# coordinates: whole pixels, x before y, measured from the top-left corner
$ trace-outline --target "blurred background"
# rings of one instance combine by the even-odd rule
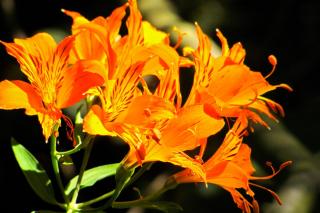
[[[217,27],[224,33],[230,44],[240,41],[247,51],[246,64],[254,70],[259,70],[265,75],[272,69],[266,58],[273,53],[278,59],[277,71],[268,79],[272,84],[287,83],[295,90],[291,93],[280,89],[267,95],[278,102],[284,107],[286,114],[284,119],[280,118],[280,123],[269,122],[272,128],[272,132],[259,128],[246,140],[253,149],[253,158],[259,175],[272,173],[265,165],[265,161],[272,161],[275,167],[288,160],[293,160],[293,165],[287,168],[274,178],[261,184],[276,191],[281,197],[284,203],[281,207],[276,204],[269,193],[260,189],[255,189],[257,200],[261,202],[261,212],[301,213],[318,212],[320,171],[319,120],[320,92],[319,79],[319,48],[320,28],[319,8],[314,0],[299,1],[295,0],[268,1],[232,0],[140,0],[139,5],[144,17],[160,29],[170,32],[176,25],[180,30],[188,33],[183,45],[196,45],[193,24],[196,20],[206,33],[220,46],[214,32]],[[41,209],[55,209],[39,199],[28,185],[14,158],[10,144],[10,137],[13,137],[33,153],[45,167],[50,169],[49,148],[43,141],[37,118],[25,116],[23,110],[6,111],[0,110],[0,181],[1,187],[0,212],[28,212]],[[38,32],[49,32],[58,40],[70,33],[71,19],[61,12],[61,8],[77,11],[90,19],[100,15],[106,17],[117,6],[121,5],[125,1],[113,0],[0,0],[0,40],[11,42],[13,38],[31,36]],[[230,195],[217,187],[211,186],[207,189],[201,185],[188,184],[180,186],[176,189],[165,194],[161,200],[176,201],[184,208],[184,212],[239,212]],[[118,143],[106,143],[107,138],[97,138],[89,165],[91,166],[120,161],[126,152],[127,147]],[[6,54],[5,48],[0,46],[0,80],[24,79],[20,72],[19,67],[15,59]],[[151,190],[169,174],[160,172],[169,169],[168,165],[156,164],[136,185],[144,192]],[[114,210],[107,212],[124,212],[137,213],[154,211],[138,209]],[[106,186],[100,183],[94,192],[87,192],[83,199],[101,191]],[[183,79],[184,94],[187,94],[189,82]],[[127,198],[138,196],[135,192],[128,192]]]

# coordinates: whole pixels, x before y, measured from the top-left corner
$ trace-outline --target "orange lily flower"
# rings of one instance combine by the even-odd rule
[[[264,78],[261,73],[253,71],[244,64],[245,55],[245,51],[240,43],[236,43],[230,50],[226,39],[218,29],[217,34],[222,44],[222,55],[214,58],[211,54],[211,45],[209,39],[202,31],[200,27],[196,24],[196,28],[199,41],[199,47],[195,50],[186,49],[186,53],[192,53],[195,65],[195,76],[191,94],[186,104],[199,103],[204,103],[204,110],[210,115],[214,117],[240,117],[241,114],[246,115],[244,119],[249,118],[267,127],[268,126],[257,113],[251,110],[256,110],[266,115],[275,120],[277,120],[269,110],[285,115],[281,105],[269,99],[262,96],[266,93],[280,87],[291,91],[292,89],[287,84],[271,85],[266,79],[274,72],[277,63],[275,56],[270,56],[269,60],[273,66],[271,73]]]
[[[92,59],[100,61],[104,65],[106,66],[104,72],[107,78],[108,79],[112,78],[114,73],[119,72],[118,67],[123,66],[127,67],[135,63],[136,58],[131,56],[137,54],[137,49],[141,48],[142,46],[147,47],[157,44],[169,44],[169,38],[167,34],[158,30],[147,21],[143,21],[139,9],[138,11],[136,0],[129,0],[129,2],[117,8],[106,18],[102,17],[98,17],[90,21],[77,12],[65,10],[61,11],[73,18],[72,32],[76,37],[74,47],[71,52],[70,60],[75,61],[81,59],[89,60]],[[122,20],[126,14],[126,8],[130,7],[130,15],[127,20],[126,24],[128,30],[128,34],[124,36],[119,35],[119,31],[122,24]],[[152,56],[149,51],[145,50],[145,52],[140,50],[139,54],[144,55],[145,59]],[[136,59],[139,61],[142,59]]]
[[[128,143],[130,150],[123,163],[127,167],[133,167],[148,162],[159,161],[166,162],[186,168],[189,168],[202,179],[205,180],[205,176],[201,164],[196,160],[188,156],[184,151],[191,150],[201,145],[203,139],[218,132],[225,125],[222,119],[218,120],[207,115],[203,110],[203,105],[198,105],[188,106],[177,111],[174,105],[166,100],[155,95],[143,95],[134,98],[127,110],[122,113],[112,122],[103,122],[104,112],[98,106],[93,106],[84,121],[86,130],[94,134],[105,135],[111,135],[118,136]]]
[[[135,0],[130,0],[128,3],[118,8],[106,19],[100,18],[98,23],[98,18],[90,22],[86,20],[80,15],[74,12],[66,11],[66,13],[72,16],[74,20],[74,29],[80,29],[86,32],[92,33],[92,37],[97,38],[104,48],[104,60],[99,62],[101,71],[105,79],[105,84],[95,90],[90,91],[93,95],[97,95],[100,99],[102,107],[96,105],[92,108],[102,113],[100,117],[106,127],[118,121],[118,117],[124,113],[134,98],[142,95],[142,91],[137,87],[140,82],[145,93],[148,93],[147,84],[142,76],[154,75],[158,77],[160,81],[160,88],[156,92],[167,91],[161,96],[172,102],[180,91],[178,74],[180,63],[180,57],[173,48],[169,46],[169,42],[168,35],[154,28],[147,22],[143,22]],[[129,5],[130,13],[126,23],[128,31],[127,35],[121,37],[118,33],[121,21],[125,14],[125,8]],[[91,134],[99,134],[96,129],[93,123],[85,121],[89,119],[85,119],[84,130]],[[85,50],[76,44],[74,52],[80,52]],[[163,81],[167,82],[165,85],[170,88],[163,87]],[[109,129],[109,135],[115,135]],[[101,130],[102,134],[106,134],[105,130]],[[181,97],[178,97],[178,102],[181,102]],[[168,80],[161,80],[166,77]],[[110,28],[105,27],[110,25]]]
[[[101,85],[104,79],[99,75],[84,69],[81,63],[77,63],[72,67],[69,66],[68,61],[69,53],[73,45],[74,37],[70,36],[66,38],[57,45],[53,38],[48,33],[39,33],[30,38],[24,39],[14,39],[14,43],[1,42],[6,48],[8,53],[17,59],[20,65],[21,70],[27,77],[31,84],[18,80],[11,81],[7,80],[0,82],[0,108],[5,110],[25,108],[27,115],[37,115],[42,126],[43,134],[47,141],[52,132],[53,126],[58,123],[62,115],[61,109],[68,107],[74,104],[84,97],[83,93],[93,86]]]
[[[201,139],[217,132],[223,127],[224,123],[223,119],[218,120],[207,115],[203,111],[203,106],[191,106],[185,109],[180,109],[181,99],[179,80],[179,75],[180,57],[174,49],[168,46],[160,44],[152,45],[146,50],[158,56],[150,59],[144,66],[141,74],[146,75],[154,75],[158,77],[160,81],[153,94],[149,91],[148,87],[144,81],[140,79],[143,85],[143,93],[135,87],[135,93],[131,93],[133,97],[126,105],[113,97],[105,95],[112,92],[105,93],[101,98],[102,106],[94,105],[84,119],[84,130],[91,134],[119,136],[130,146],[130,150],[124,162],[126,167],[133,167],[146,162],[157,161],[168,162],[186,168],[190,168],[198,175],[205,179],[201,164],[187,155],[183,151],[194,149],[201,143]],[[109,102],[113,103],[113,106],[126,107],[121,110],[110,110],[107,107]],[[162,68],[153,73],[151,68],[160,66],[155,63],[160,63]],[[113,89],[119,89],[124,86],[119,84]],[[126,86],[132,82],[126,82]],[[181,133],[181,135],[177,135],[177,131]],[[184,137],[184,141],[180,140]]]
[[[89,91],[92,95],[96,95],[100,97],[105,112],[110,114],[110,120],[117,116],[118,112],[126,108],[131,99],[138,94],[137,87],[138,83],[143,80],[141,75],[149,75],[145,70],[144,65],[148,70],[151,66],[154,71],[163,69],[158,59],[149,47],[156,44],[161,44],[168,45],[168,36],[164,33],[157,30],[148,23],[143,21],[135,0],[131,0],[127,3],[114,10],[108,18],[98,17],[91,21],[88,20],[76,12],[63,10],[65,13],[73,18],[73,32],[76,36],[75,45],[71,52],[72,60],[85,59],[88,67],[100,70],[101,74],[105,79],[104,87]],[[128,34],[123,36],[119,35],[119,31],[127,6],[130,10],[130,14],[126,22]]]
[[[250,187],[250,185],[264,189],[271,193],[277,201],[281,204],[281,201],[277,194],[269,189],[251,182],[253,180],[264,180],[272,178],[276,175],[285,167],[292,163],[290,161],[283,163],[278,171],[275,171],[273,167],[270,165],[274,174],[263,177],[258,177],[252,176],[255,170],[250,160],[251,150],[248,145],[242,143],[243,137],[242,137],[245,133],[242,128],[240,119],[238,119],[231,130],[227,134],[222,144],[209,160],[207,160],[203,165],[204,171],[205,169],[207,183],[218,185],[228,191],[237,205],[243,212],[248,213],[253,209],[253,212],[259,212],[259,206],[254,197],[254,193]],[[202,182],[204,181],[187,169],[178,173],[173,176],[176,182],[181,183]],[[252,199],[250,200],[240,193],[239,189],[243,189],[247,195]]]
[[[72,62],[80,60],[97,60],[103,63],[108,59],[108,63],[112,68],[112,61],[115,54],[111,46],[116,45],[119,41],[119,33],[120,27],[122,23],[122,19],[125,15],[125,10],[128,4],[126,4],[114,10],[110,16],[106,18],[100,16],[91,21],[90,21],[77,12],[62,9],[62,12],[69,16],[73,18],[72,33],[74,35],[76,35],[75,44],[73,48],[70,53],[70,61]]]
[[[94,105],[84,119],[84,131],[94,135],[107,135],[120,137],[131,147],[124,164],[129,167],[152,161],[160,161],[167,162],[187,168],[192,168],[195,173],[205,179],[201,166],[197,161],[187,155],[182,151],[193,149],[199,146],[201,139],[215,133],[221,129],[224,123],[222,119],[217,120],[203,113],[203,106],[194,106],[181,110],[181,99],[179,73],[179,66],[188,66],[188,61],[181,58],[177,53],[175,49],[169,46],[168,36],[153,27],[147,22],[143,22],[135,1],[129,1],[130,14],[127,21],[128,35],[118,37],[118,41],[108,39],[108,30],[92,22],[77,27],[92,31],[101,41],[107,41],[105,64],[114,63],[103,70],[106,74],[104,87],[97,88],[94,94],[99,97],[102,106]],[[142,76],[155,76],[160,80],[154,93],[150,92],[147,84]],[[114,12],[105,20],[111,20]],[[115,61],[110,62],[110,54]],[[182,132],[178,138],[176,131]],[[137,87],[139,82],[143,88]],[[186,139],[182,142],[180,141],[181,137]]]
[[[207,115],[203,110],[203,105],[193,105],[176,111],[172,102],[168,107],[168,102],[161,98],[153,95],[151,96],[143,96],[139,97],[129,110],[125,120],[128,125],[130,121],[136,126],[141,122],[149,122],[143,124],[143,128],[139,128],[133,133],[138,138],[132,138],[130,146],[132,146],[125,162],[129,166],[133,163],[142,163],[156,161],[168,162],[185,168],[189,168],[198,176],[205,180],[205,176],[203,170],[198,161],[193,159],[184,153],[183,151],[192,150],[199,146],[203,143],[204,139],[220,131],[224,124],[223,120],[217,120]],[[135,117],[135,115],[141,115],[140,120]],[[160,102],[162,106],[159,107]]]

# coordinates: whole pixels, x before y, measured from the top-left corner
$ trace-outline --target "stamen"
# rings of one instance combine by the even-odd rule
[[[260,212],[260,208],[258,202],[254,199],[253,198],[252,204],[253,212],[255,213],[259,213]]]
[[[137,149],[136,147],[136,152],[135,152],[137,160],[139,165],[142,166],[143,162],[143,161],[145,158],[146,154],[146,150],[144,144],[140,144],[140,145]]]
[[[267,176],[259,177],[250,177],[251,180],[265,180],[270,179],[277,175],[281,170],[288,166],[292,164],[292,161],[288,161],[286,162],[281,164],[278,170],[276,171],[272,165],[271,162],[267,162],[267,164],[266,162],[267,166],[271,167],[272,171],[272,174]]]
[[[274,175],[275,171],[275,170],[273,166],[272,167],[272,162],[268,161],[267,160],[266,165],[272,169],[272,172]]]
[[[254,186],[265,190],[269,192],[274,198],[278,203],[280,206],[282,203],[282,202],[279,196],[273,191],[267,188],[257,184],[253,183],[248,183]]]
[[[74,126],[70,118],[63,114],[61,116],[65,122],[67,126],[66,129],[67,134],[67,138],[73,142],[73,146],[76,146],[77,144],[76,145],[77,141],[75,139],[74,130]]]
[[[268,58],[269,62],[273,67],[271,71],[265,78],[266,79],[270,76],[272,75],[275,70],[277,64],[277,60],[275,56],[274,55],[270,55]]]

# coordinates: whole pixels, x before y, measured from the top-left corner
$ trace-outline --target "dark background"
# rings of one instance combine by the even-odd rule
[[[253,157],[261,166],[267,160],[273,160],[277,166],[285,159],[310,164],[312,174],[309,178],[309,168],[300,170],[293,167],[284,171],[274,181],[268,182],[268,186],[276,190],[281,190],[281,184],[285,184],[290,177],[299,174],[308,174],[304,184],[313,189],[308,196],[312,193],[313,202],[301,212],[316,212],[317,206],[319,186],[317,181],[319,168],[314,166],[319,158],[319,120],[320,90],[318,74],[319,70],[319,8],[314,1],[294,1],[286,0],[280,1],[272,0],[268,1],[230,0],[201,0],[197,1],[189,0],[170,1],[177,14],[184,20],[191,23],[197,21],[208,35],[216,41],[214,29],[219,28],[227,38],[230,44],[240,41],[247,50],[246,64],[254,70],[259,70],[265,75],[272,69],[266,58],[272,53],[278,58],[278,66],[276,72],[268,79],[272,84],[287,83],[295,90],[291,93],[280,89],[267,96],[272,98],[278,102],[284,107],[286,114],[285,118],[280,120],[288,140],[294,139],[298,146],[287,145],[286,149],[281,149],[282,153],[273,154],[280,151],[267,148],[257,141],[257,152],[253,147]],[[18,167],[13,155],[10,145],[10,137],[14,137],[31,151],[46,168],[50,168],[49,150],[48,145],[43,142],[40,128],[36,117],[25,116],[23,110],[4,111],[0,110],[0,133],[1,137],[0,148],[0,181],[1,187],[0,212],[28,212],[39,209],[53,209],[38,198],[31,190]],[[121,2],[116,0],[27,0],[0,0],[0,41],[12,41],[13,37],[31,36],[38,32],[44,31],[52,33],[58,38],[70,33],[71,19],[60,12],[61,8],[77,11],[90,19],[100,15],[106,17]],[[178,202],[185,208],[185,212],[224,212],[240,212],[234,205],[230,196],[225,192],[216,188],[205,189],[191,184],[187,186],[180,186],[173,192],[165,194],[164,200],[174,200]],[[99,138],[94,149],[95,155],[88,166],[120,161],[124,154],[127,147],[123,145],[106,144],[105,139]],[[0,46],[0,80],[7,79],[24,79],[14,58],[7,55],[4,48]],[[167,165],[157,165],[151,170],[156,175],[147,174],[140,184],[142,187],[159,174]],[[257,197],[262,204],[273,201],[268,193],[257,189]],[[253,137],[247,138],[250,142],[270,134],[263,131],[257,131]],[[281,138],[274,137],[272,142],[282,143]],[[301,153],[307,153],[308,157],[299,157]],[[299,202],[303,205],[304,200],[295,200],[291,202]]]

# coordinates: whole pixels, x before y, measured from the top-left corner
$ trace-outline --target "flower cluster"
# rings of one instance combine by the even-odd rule
[[[13,43],[1,42],[6,48],[8,53],[17,59],[21,69],[28,79],[29,83],[19,80],[5,80],[0,83],[0,108],[8,110],[15,109],[25,109],[26,115],[37,115],[42,128],[43,134],[46,141],[51,137],[57,137],[57,129],[61,124],[61,118],[71,123],[62,110],[73,105],[82,99],[93,100],[83,120],[83,132],[89,135],[113,136],[119,138],[131,148],[120,164],[124,170],[130,171],[150,162],[166,162],[184,168],[169,179],[176,184],[181,183],[202,182],[206,184],[216,184],[231,193],[234,202],[244,212],[258,211],[258,203],[250,186],[262,187],[251,181],[271,178],[279,172],[273,169],[273,174],[265,177],[253,177],[254,170],[250,158],[251,150],[248,145],[243,143],[244,137],[253,130],[251,123],[257,123],[269,128],[261,115],[266,115],[275,121],[274,112],[284,114],[282,107],[277,103],[263,96],[267,92],[280,88],[291,90],[287,84],[272,85],[266,80],[275,70],[277,60],[273,55],[269,56],[269,61],[273,67],[269,75],[264,76],[259,72],[251,70],[245,63],[245,51],[241,44],[236,42],[231,48],[221,31],[215,31],[222,45],[221,56],[213,57],[210,40],[197,23],[195,24],[198,40],[198,48],[185,47],[181,56],[177,50],[180,45],[171,46],[168,34],[157,29],[148,22],[143,20],[135,0],[128,0],[129,2],[117,8],[107,17],[98,17],[92,20],[87,19],[77,12],[62,10],[73,19],[72,34],[57,44],[48,33],[39,33],[27,39],[15,39]],[[194,68],[194,77],[191,90],[186,100],[182,100],[180,88],[180,71],[182,67]],[[226,129],[227,133],[219,148],[207,159],[203,158],[209,137]],[[157,78],[158,83],[151,89],[149,78]],[[126,33],[120,33],[126,14]],[[198,150],[196,155],[191,155],[189,150]],[[286,162],[280,166],[280,170],[290,163]],[[279,200],[275,193],[268,189],[272,194]],[[75,148],[81,142],[75,141]],[[68,210],[72,202],[67,203]],[[115,201],[117,194],[111,201]]]

